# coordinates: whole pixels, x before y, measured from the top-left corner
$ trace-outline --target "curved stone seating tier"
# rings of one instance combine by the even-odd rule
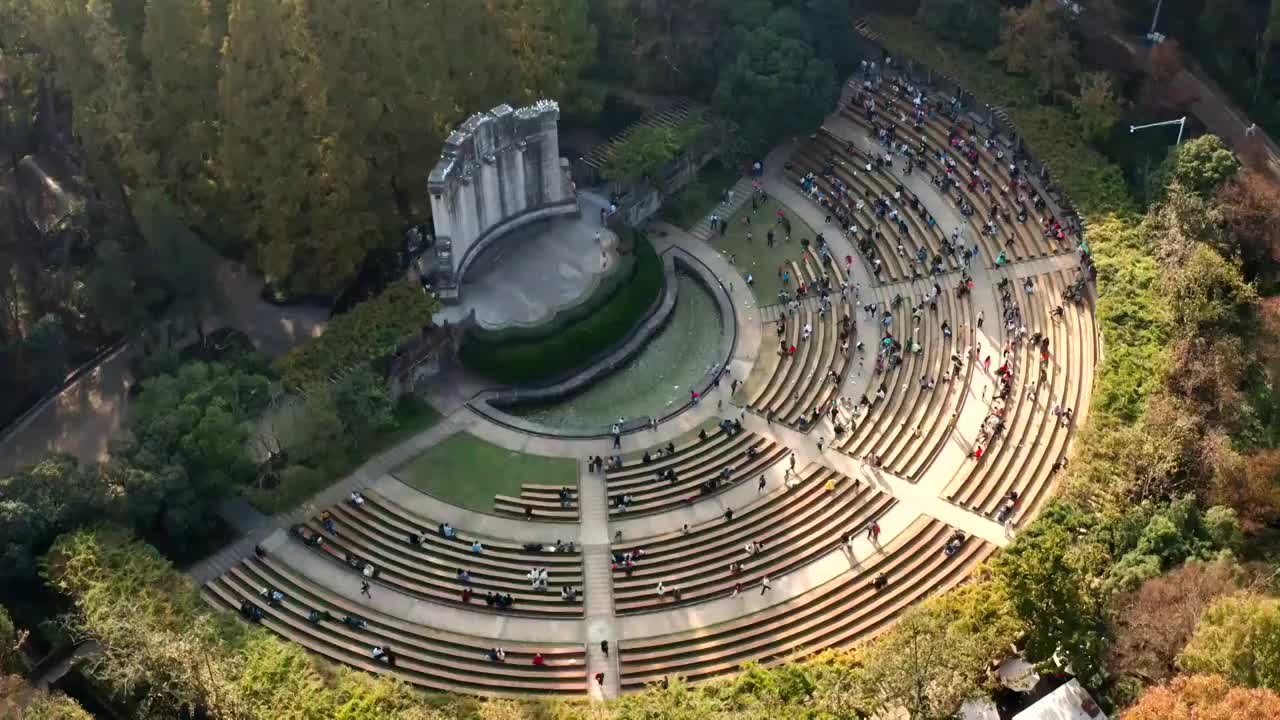
[[[992,249],[997,240],[983,235],[991,260],[1003,248],[1013,260],[1019,260],[1062,253],[1072,248],[1044,235],[1039,227],[1037,213],[1031,205],[1038,194],[1033,185],[1028,192],[1028,222],[1017,223],[1016,190],[1006,198],[1001,197],[997,188],[1013,184],[1007,166],[1010,155],[1000,161],[984,146],[981,137],[975,138],[964,130],[963,137],[975,139],[979,156],[977,168],[994,186],[990,195],[970,191],[967,186],[968,170],[974,165],[953,151],[948,141],[950,127],[937,118],[927,119],[921,129],[914,128],[910,122],[904,126],[899,121],[901,114],[911,115],[912,109],[910,101],[882,89],[877,95],[877,123],[898,125],[899,139],[910,138],[913,145],[923,138],[928,148],[928,167],[933,174],[943,169],[935,153],[942,149],[957,160],[959,191],[977,211],[971,221],[974,231],[980,234],[994,204],[1007,210],[1013,217],[1013,224],[997,222],[999,248]],[[845,107],[844,116],[871,131],[864,112],[861,108]]]
[[[474,594],[468,606],[476,610],[494,612],[482,600],[487,591],[513,595],[514,606],[504,612],[576,618],[582,614],[581,594],[572,602],[560,599],[559,588],[568,584],[582,591],[582,569],[580,553],[537,551],[480,538],[484,552],[472,553],[471,543],[476,537],[459,532],[459,538],[447,541],[436,533],[437,524],[420,520],[369,492],[359,509],[345,502],[330,508],[338,535],[327,533],[318,518],[311,518],[305,525],[310,530],[324,537],[324,543],[310,548],[348,567],[353,581],[361,577],[359,568],[346,565],[348,555],[370,563],[380,572],[369,582],[383,585],[409,596],[446,604],[461,605],[464,585],[458,578],[458,570],[465,570],[471,575],[470,586]],[[548,588],[545,592],[533,591],[527,573],[535,567],[548,569]],[[425,545],[414,547],[407,540],[409,532],[420,532]]]
[[[1054,477],[1054,464],[1065,455],[1067,444],[1087,407],[1087,396],[1098,351],[1092,309],[1081,310],[1061,299],[1061,293],[1070,283],[1070,276],[1059,272],[1034,276],[1037,291],[1028,297],[1022,288],[1023,277],[1011,277],[1011,294],[1022,310],[1022,320],[1031,334],[1038,331],[1050,338],[1050,362],[1041,364],[1039,351],[1024,341],[1016,352],[1015,381],[1005,411],[1006,427],[1003,433],[989,442],[980,460],[974,460],[946,487],[945,496],[951,501],[990,517],[996,514],[1010,490],[1019,492],[1018,506],[1011,519],[1018,523],[1047,499]],[[1051,410],[1055,404],[1072,410],[1075,420],[1065,427]],[[1064,318],[1055,321],[1051,316],[1052,309],[1061,303],[1065,309]],[[1028,394],[1034,388],[1034,398]]]
[[[908,227],[906,235],[900,232],[895,222],[881,222],[871,209],[875,198],[892,197],[897,189],[897,179],[880,170],[867,173],[858,163],[865,162],[865,156],[856,151],[851,155],[845,142],[823,127],[792,159],[788,177],[798,186],[807,173],[814,173],[817,188],[834,200],[835,188],[831,179],[822,174],[829,162],[834,176],[842,181],[850,198],[850,218],[858,227],[858,238],[850,238],[856,248],[861,239],[874,239],[874,232],[879,229],[884,239],[875,247],[874,255],[864,257],[869,264],[875,257],[881,260],[881,280],[890,282],[910,278],[917,269],[920,276],[927,275],[927,267],[915,268],[916,251],[923,247],[930,259],[936,254],[941,254],[941,229],[928,226],[910,206],[912,193],[906,189],[900,202],[890,201]],[[944,256],[944,269],[955,269],[959,265],[948,256]],[[856,202],[860,199],[866,204],[861,212],[856,210]],[[823,207],[823,212],[834,216],[834,210]],[[900,256],[897,248],[899,241],[904,249]]]
[[[495,496],[495,511],[500,515],[517,517],[529,520],[547,520],[559,522],[575,522],[579,519],[578,488],[574,485],[556,485],[522,484],[519,498],[502,495]],[[567,506],[562,506],[559,494],[562,488],[567,488],[570,492],[570,499]]]
[[[846,647],[881,632],[908,607],[922,599],[956,585],[968,576],[975,564],[989,556],[995,547],[971,537],[949,558],[942,551],[953,529],[938,521],[922,517],[873,557],[863,559],[857,569],[788,601],[728,622],[663,636],[623,639],[620,657],[623,689],[637,689],[670,675],[681,675],[695,682],[738,670],[744,662],[754,661],[770,665],[832,647]],[[881,572],[886,574],[888,585],[878,592],[870,583]]]
[[[920,297],[905,298],[895,314],[893,325],[894,336],[905,345],[912,336],[923,348],[919,354],[904,348],[904,360],[899,369],[874,378],[868,389],[868,399],[873,401],[865,417],[852,419],[853,430],[839,445],[842,451],[859,458],[879,457],[881,466],[901,476],[917,479],[922,475],[931,459],[947,440],[967,391],[972,364],[967,357],[967,347],[963,344],[964,330],[970,311],[968,299],[957,299],[954,290],[944,288],[938,296],[937,311],[925,307],[920,324],[913,325],[910,306],[922,301]],[[949,381],[943,378],[950,373],[951,357],[956,352],[966,359],[959,373],[952,373]],[[886,398],[874,402],[874,393],[879,384],[876,379],[886,386]],[[948,339],[940,328],[945,319],[954,334]],[[874,362],[875,347],[869,347],[866,362]],[[921,383],[922,379],[934,382],[932,390]],[[892,297],[882,299],[882,307],[889,307]]]
[[[748,408],[792,426],[806,428],[811,425],[807,416],[814,409],[823,405],[835,396],[849,368],[848,352],[840,349],[840,323],[849,313],[849,307],[840,299],[838,283],[843,274],[833,257],[823,258],[811,247],[803,251],[801,259],[790,262],[792,275],[797,279],[796,285],[820,287],[824,278],[832,289],[830,296],[831,308],[824,312],[819,309],[820,299],[811,295],[802,300],[802,307],[793,315],[783,311],[787,324],[785,336],[788,344],[797,347],[796,355],[782,355],[780,348],[773,353],[777,357],[768,382],[748,397]],[[813,331],[808,340],[803,339],[802,327],[809,324]],[[775,335],[764,342],[770,342],[779,337]]]
[[[640,473],[624,468],[627,477],[618,477],[613,470],[606,474],[611,517],[629,517],[668,511],[713,496],[745,479],[756,477],[767,468],[783,459],[789,452],[787,448],[763,437],[744,431],[724,441],[712,444],[705,450],[676,457],[674,464],[653,464],[641,466],[645,469]],[[729,475],[714,492],[706,493],[699,488],[703,482],[721,477],[727,467]],[[658,478],[659,471],[673,468],[677,477],[676,483]],[[617,504],[625,494],[632,498],[632,503],[625,509]]]
[[[376,613],[297,575],[269,558],[251,558],[206,585],[200,593],[213,606],[237,611],[242,601],[251,601],[265,613],[261,625],[277,634],[331,660],[374,673],[389,673],[406,682],[428,690],[458,692],[489,696],[513,694],[580,694],[586,691],[585,652],[581,646],[549,642],[545,644],[514,643],[452,633]],[[270,606],[257,594],[268,585],[287,595],[279,606]],[[389,648],[397,658],[394,667],[371,659],[372,647]],[[494,646],[502,646],[507,652],[505,663],[489,662],[485,653]],[[312,610],[330,612],[332,621],[311,624],[307,617]],[[364,619],[367,626],[355,630],[341,621],[348,614]],[[533,654],[542,653],[546,664],[542,667],[532,666]]]
[[[615,554],[643,549],[643,555],[628,572],[624,564],[615,562],[613,573],[616,612],[626,614],[664,608],[674,604],[687,604],[728,595],[739,582],[744,587],[758,583],[763,576],[777,577],[813,561],[837,547],[847,534],[858,531],[889,510],[897,500],[832,470],[811,465],[796,476],[802,480],[795,487],[779,489],[738,510],[730,521],[722,518],[690,528],[689,533],[675,532],[611,546]],[[744,546],[755,541],[764,546],[760,552],[748,556]],[[661,597],[655,592],[658,582],[664,583],[669,592]],[[741,562],[741,572],[730,571],[731,563]],[[673,595],[677,587],[682,595],[678,602]],[[835,483],[833,490],[825,489],[829,480]]]
[[[870,199],[864,192],[869,189],[874,197],[893,197],[901,183],[899,176],[888,170],[865,171],[865,162],[875,159],[855,148],[850,152],[850,140],[840,137],[824,125],[817,133],[814,142],[823,151],[845,159],[852,164],[836,165],[835,172],[847,186],[860,187],[864,191],[863,196],[870,208]],[[915,257],[916,250],[923,246],[931,259],[934,255],[943,255],[945,270],[959,269],[960,264],[949,256],[942,253],[943,232],[937,225],[930,226],[911,205],[913,198],[923,206],[918,196],[904,186],[900,198],[891,200],[910,229],[906,236],[898,232],[894,223],[887,223],[889,230],[885,235],[903,240],[908,262]],[[903,159],[895,157],[895,167],[900,167]],[[928,274],[926,267],[919,270],[922,276]],[[896,245],[892,250],[896,256]],[[927,219],[928,209],[924,206]]]

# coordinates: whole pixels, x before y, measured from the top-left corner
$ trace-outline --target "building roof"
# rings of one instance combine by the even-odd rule
[[[1106,716],[1089,694],[1076,680],[1072,679],[1014,716],[1014,720],[1108,720]]]

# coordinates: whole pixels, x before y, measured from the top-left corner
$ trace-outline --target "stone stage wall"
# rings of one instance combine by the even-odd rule
[[[535,220],[578,211],[566,161],[559,156],[558,127],[559,107],[554,101],[544,100],[518,110],[502,104],[487,112],[474,114],[449,136],[428,181],[434,225],[438,274],[434,281],[441,299],[456,302],[463,275],[482,248],[511,230]]]

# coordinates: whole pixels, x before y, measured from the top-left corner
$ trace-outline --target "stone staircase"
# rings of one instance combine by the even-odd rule
[[[749,198],[752,190],[751,179],[743,175],[732,187],[732,200],[727,203],[722,200],[711,213],[706,216],[695,226],[689,229],[690,235],[704,242],[708,241],[712,234],[711,223],[711,214],[716,214],[723,218],[727,218],[733,215]]]
[[[586,663],[590,692],[594,697],[599,692],[604,699],[617,697],[620,691],[620,681],[618,659],[618,640],[614,625],[614,605],[610,550],[609,544],[583,545],[583,571],[584,617],[586,625]],[[605,672],[605,683],[603,689],[595,683],[594,675],[599,672]],[[600,640],[609,640],[610,654],[606,657],[600,646]]]

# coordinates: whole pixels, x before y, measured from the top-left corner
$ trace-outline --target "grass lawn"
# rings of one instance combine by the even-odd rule
[[[518,496],[522,483],[577,486],[577,460],[570,458],[552,458],[511,451],[491,444],[467,433],[459,433],[447,439],[391,473],[413,487],[440,499],[468,509],[492,513],[494,495]]]
[[[712,212],[722,199],[722,194],[736,182],[740,176],[739,171],[722,165],[719,161],[713,160],[700,172],[694,180],[670,197],[664,200],[660,215],[663,220],[677,227],[691,229]]]
[[[777,294],[783,288],[777,269],[788,259],[799,259],[802,252],[801,239],[815,240],[817,233],[787,207],[770,195],[753,213],[749,200],[731,219],[723,237],[718,232],[710,238],[711,245],[731,257],[742,278],[748,272],[753,275],[753,291],[759,305],[777,304]],[[785,211],[792,224],[791,241],[786,243],[782,226],[777,224],[776,212],[780,207]],[[775,234],[775,244],[771,249],[767,244],[767,233],[771,228]],[[749,229],[753,234],[752,240],[748,242],[745,235]],[[743,218],[751,217],[751,225],[743,225]]]

